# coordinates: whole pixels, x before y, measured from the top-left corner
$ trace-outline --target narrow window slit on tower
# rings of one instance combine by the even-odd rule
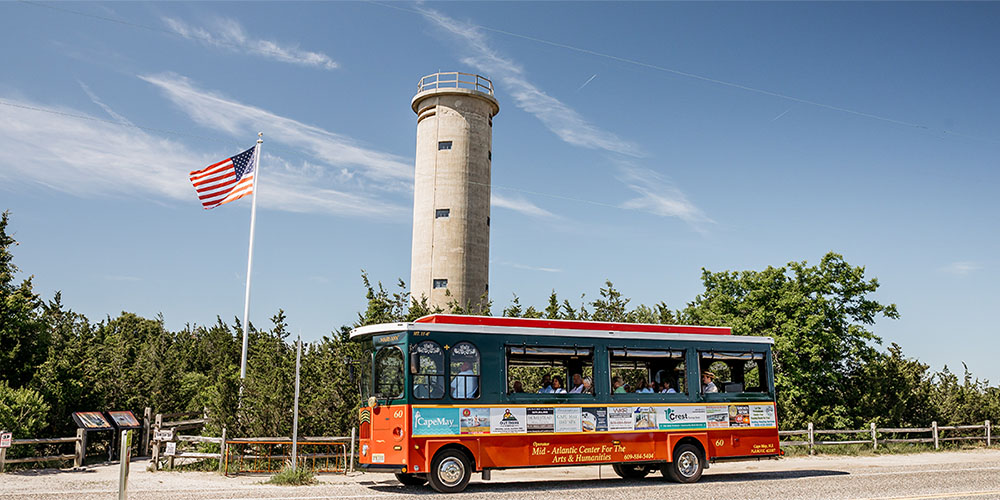
[[[446,288],[447,288],[448,280],[446,279],[434,279],[433,282],[433,288],[437,289]]]
[[[444,208],[446,209],[436,209],[436,218],[449,218],[450,214],[450,209]]]
[[[451,150],[452,148],[452,141],[439,141],[438,148],[440,150]]]

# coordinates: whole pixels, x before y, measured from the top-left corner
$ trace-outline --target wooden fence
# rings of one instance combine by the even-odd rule
[[[176,458],[217,458],[221,464],[225,455],[225,437],[226,429],[222,428],[222,436],[217,438],[191,435],[179,435],[178,431],[189,430],[201,430],[210,420],[205,410],[201,412],[184,412],[161,414],[156,414],[150,429],[145,435],[143,443],[144,451],[152,447],[152,463],[155,471],[161,468],[161,459],[165,461],[168,468],[172,469]],[[220,452],[216,454],[193,451],[185,451],[181,445],[187,443],[207,443],[220,444]],[[168,455],[162,453],[161,446],[166,447],[167,442],[174,442],[176,447],[174,452]],[[169,431],[169,438],[165,440],[162,431]]]
[[[70,454],[61,454],[31,457],[13,458],[6,458],[7,448],[0,448],[0,473],[4,472],[6,465],[11,464],[66,461],[73,460],[73,467],[80,467],[84,464],[86,441],[86,431],[83,429],[78,429],[75,437],[52,438],[42,439],[12,439],[11,447],[22,445],[61,445],[67,443],[74,443],[74,453]]]
[[[866,430],[842,429],[822,430],[814,429],[813,423],[808,423],[807,429],[799,430],[779,431],[779,436],[783,437],[792,436],[806,436],[800,439],[779,441],[782,447],[791,446],[808,446],[810,455],[814,453],[815,446],[832,445],[871,444],[874,449],[878,449],[879,443],[933,443],[935,448],[939,450],[941,442],[960,441],[985,441],[988,448],[992,445],[991,428],[991,422],[987,419],[983,424],[948,426],[939,426],[936,421],[926,428],[878,428],[873,422]],[[830,440],[816,440],[816,436],[825,436],[828,435],[866,435],[866,439]],[[883,437],[887,435],[895,436],[901,434],[929,434],[929,437],[913,438]],[[958,435],[942,433],[967,433],[982,429],[982,435]]]

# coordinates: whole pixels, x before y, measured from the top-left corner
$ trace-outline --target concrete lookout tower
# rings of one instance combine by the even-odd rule
[[[431,307],[438,306],[446,311],[453,300],[477,313],[486,302],[489,279],[489,251],[492,118],[499,110],[491,81],[478,75],[449,72],[429,75],[421,79],[410,106],[417,115],[413,229],[410,284],[413,299],[419,300],[425,295]]]

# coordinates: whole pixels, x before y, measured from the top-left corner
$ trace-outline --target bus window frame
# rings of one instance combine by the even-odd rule
[[[628,350],[628,346],[610,345],[605,347],[606,355],[605,362],[607,383],[609,384],[609,402],[616,403],[640,403],[663,402],[689,402],[693,400],[691,389],[691,365],[690,361],[692,348],[688,346],[646,347],[646,346],[632,348],[636,351],[674,351],[683,352],[682,357],[685,368],[685,377],[686,391],[673,393],[641,393],[635,392],[617,393],[613,392],[612,365],[612,350]],[[700,392],[700,383],[697,390]]]
[[[606,388],[603,393],[598,381],[599,373],[599,359],[607,359],[606,356],[600,356],[605,347],[597,344],[580,345],[575,343],[571,346],[557,345],[552,342],[531,343],[523,342],[505,342],[500,344],[501,351],[504,367],[503,383],[504,393],[501,399],[516,403],[529,404],[535,403],[544,404],[581,403],[594,404],[598,397],[603,397],[607,395]],[[565,393],[549,393],[529,392],[517,393],[509,392],[507,385],[510,381],[510,371],[509,356],[512,348],[552,348],[572,350],[589,349],[591,362],[593,393],[569,393],[571,380],[563,380]],[[573,377],[569,373],[566,378]]]
[[[406,375],[406,385],[413,388],[411,395],[412,399],[419,402],[428,401],[441,401],[450,395],[450,385],[448,379],[448,354],[439,341],[431,338],[425,338],[421,339],[414,339],[409,343],[410,359],[407,360],[409,365]],[[419,349],[419,346],[426,342],[432,342],[440,351],[440,361],[442,366],[439,369],[439,373],[432,374],[424,373],[414,373],[413,370],[419,370],[420,366],[413,367],[413,357],[416,353],[418,360],[421,353],[418,351],[414,352],[413,349]],[[437,397],[430,397],[434,394],[432,388],[434,384],[429,382],[426,384],[417,384],[417,377],[426,377],[430,380],[435,378],[440,380],[441,388],[441,395]],[[417,389],[418,385],[428,385],[428,397],[419,397]]]
[[[772,350],[770,346],[763,348],[757,346],[735,345],[724,345],[713,349],[695,348],[693,355],[696,360],[697,372],[697,393],[704,402],[775,402],[775,395]],[[763,354],[762,364],[767,378],[767,386],[765,392],[731,392],[703,393],[701,383],[701,365],[703,353],[722,353],[745,352]]]
[[[476,343],[470,340],[461,340],[446,350],[446,386],[445,390],[448,401],[468,404],[468,402],[483,399],[483,374],[484,368],[483,363],[483,352],[481,347]],[[453,374],[453,352],[460,344],[468,344],[472,346],[476,353],[476,365],[478,365],[478,374],[470,375],[461,375],[461,371]],[[476,381],[475,397],[458,398],[453,392],[452,385],[458,376],[467,378],[474,377]],[[468,390],[468,385],[465,385],[466,391]]]

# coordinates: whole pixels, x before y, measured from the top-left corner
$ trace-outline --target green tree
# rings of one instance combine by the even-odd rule
[[[879,317],[899,318],[895,304],[884,305],[870,297],[879,287],[877,279],[865,279],[865,268],[848,265],[842,256],[831,252],[824,256],[818,265],[810,266],[805,262],[793,262],[781,267],[769,267],[763,271],[713,272],[703,270],[704,293],[697,296],[682,312],[680,321],[692,324],[731,326],[735,335],[760,335],[773,337],[779,415],[784,426],[799,427],[810,421],[828,427],[850,425],[857,403],[847,396],[851,374],[876,354],[873,345],[881,340],[867,328]]]
[[[10,211],[5,211],[0,218],[0,364],[3,368],[0,372],[0,380],[5,380],[14,388],[22,387],[30,381],[38,365],[43,362],[48,346],[47,330],[40,316],[42,301],[32,290],[31,276],[17,283],[15,276],[19,270],[13,262],[13,254],[11,250],[18,243],[7,231]]]

